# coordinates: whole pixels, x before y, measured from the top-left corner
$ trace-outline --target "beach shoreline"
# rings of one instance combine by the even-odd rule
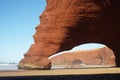
[[[0,77],[6,77],[21,76],[53,76],[68,75],[87,75],[91,74],[89,75],[102,74],[120,74],[120,68],[117,67],[113,68],[115,67],[111,68],[88,68],[82,69],[84,68],[78,69],[62,69],[48,70],[10,70],[6,71],[8,70],[2,71],[0,71]]]

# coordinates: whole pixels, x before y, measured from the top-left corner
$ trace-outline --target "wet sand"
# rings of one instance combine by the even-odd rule
[[[53,76],[68,75],[92,75],[107,74],[120,74],[120,68],[114,67],[116,68],[92,68],[78,69],[64,69],[50,70],[22,70],[8,71],[0,71],[0,77],[17,77],[20,76],[18,77],[23,76]]]

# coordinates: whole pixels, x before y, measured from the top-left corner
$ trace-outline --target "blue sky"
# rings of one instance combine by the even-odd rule
[[[0,62],[19,62],[20,59],[23,58],[23,54],[26,53],[32,43],[34,43],[32,35],[35,33],[35,27],[40,23],[39,16],[43,11],[45,8],[46,4],[45,0],[0,0]]]

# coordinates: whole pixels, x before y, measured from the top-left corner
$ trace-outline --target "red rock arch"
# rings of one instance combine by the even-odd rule
[[[47,0],[47,5],[45,10],[41,16],[41,18],[40,16],[41,21],[40,25],[36,28],[36,32],[34,36],[35,45],[34,43],[25,55],[25,58],[22,60],[21,61],[19,65],[20,68],[28,67],[35,66],[39,67],[43,69],[47,67],[43,67],[49,65],[50,65],[50,61],[47,59],[49,56],[61,51],[67,50],[73,48],[74,46],[86,43],[92,43],[90,42],[97,43],[101,43],[106,45],[112,49],[115,53],[117,59],[116,60],[117,66],[120,66],[120,48],[119,44],[120,38],[120,33],[119,29],[120,25],[120,11],[119,6],[120,0],[74,0]]]

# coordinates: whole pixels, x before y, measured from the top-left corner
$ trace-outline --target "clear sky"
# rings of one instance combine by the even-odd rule
[[[35,43],[33,42],[33,38],[32,36],[35,32],[35,27],[40,23],[39,16],[43,11],[45,8],[46,4],[45,0],[0,0],[0,62],[19,62],[20,59],[23,58],[23,54],[26,53],[32,43]]]

